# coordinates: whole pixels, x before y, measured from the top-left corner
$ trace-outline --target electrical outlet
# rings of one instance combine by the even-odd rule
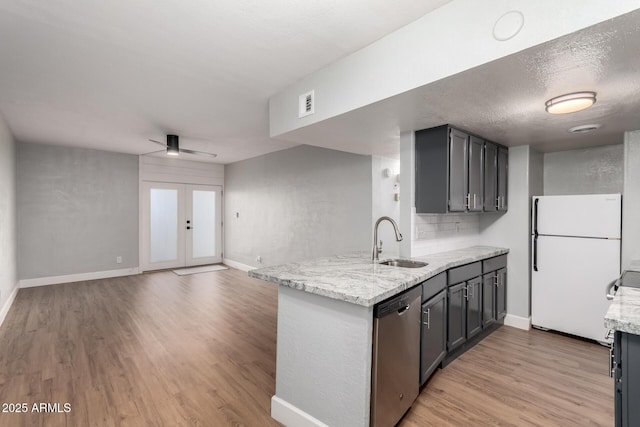
[[[256,257],[256,262],[261,263],[261,256],[259,255],[257,256]]]
[[[121,264],[122,262],[122,256],[117,256],[116,258],[116,262],[117,264]]]

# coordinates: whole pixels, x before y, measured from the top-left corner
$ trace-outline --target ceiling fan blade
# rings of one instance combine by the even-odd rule
[[[158,151],[154,151],[146,153],[140,154],[143,156],[150,155],[162,152],[166,152],[166,150],[156,150]]]
[[[197,151],[188,149],[180,148],[179,151],[182,152],[189,154],[200,155],[208,156],[213,158],[217,157],[217,154],[205,152]]]
[[[162,146],[166,148],[168,146],[164,143],[156,140],[150,139],[148,140],[151,142],[153,142]]]

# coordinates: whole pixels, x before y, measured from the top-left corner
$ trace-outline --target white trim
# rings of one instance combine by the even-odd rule
[[[327,427],[329,426],[284,400],[274,395],[271,400],[271,416],[272,418],[288,427]]]
[[[29,279],[23,279],[19,281],[19,287],[24,288],[40,286],[66,283],[100,279],[125,276],[140,274],[138,266],[133,268],[114,270],[84,273],[59,276],[54,276]]]
[[[9,311],[17,295],[19,288],[20,288],[18,284],[16,284],[16,285],[2,308],[0,312],[0,326],[4,322],[5,318]]]
[[[526,330],[530,330],[531,326],[531,317],[524,317],[516,316],[511,314],[507,314],[504,320],[505,325],[514,327],[520,329]]]
[[[230,267],[246,272],[256,269],[256,267],[255,267],[225,258],[224,258],[222,262],[224,264]]]

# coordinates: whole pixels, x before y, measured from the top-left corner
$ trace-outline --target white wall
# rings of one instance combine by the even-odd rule
[[[640,221],[637,219],[640,218],[640,130],[630,132],[626,132],[624,138],[624,174],[622,244],[622,269],[628,268],[631,260],[640,260]]]
[[[519,325],[527,322],[530,315],[530,212],[531,196],[542,193],[542,156],[527,145],[509,148],[508,198],[509,202],[508,211],[502,215],[486,213],[481,216],[480,223],[480,236],[482,244],[509,248],[508,261],[508,288],[507,305],[508,317],[505,322],[515,321]]]
[[[550,153],[544,153],[544,195],[595,194],[623,193],[624,149],[622,144],[604,146]]]
[[[1,114],[0,117],[0,324],[4,318],[11,302],[10,297],[14,297],[18,282],[17,273],[17,249],[16,226],[16,178],[15,141]]]
[[[364,307],[282,286],[278,293],[278,321],[276,399],[272,404],[286,402],[328,426],[369,426],[369,421],[373,318],[372,307]],[[287,418],[277,416],[278,420],[288,425],[314,425],[295,422],[287,423]],[[285,408],[278,408],[277,413],[283,413]]]
[[[372,243],[372,157],[307,146],[299,146],[293,148],[230,164],[225,166],[225,243],[224,258],[250,266],[271,265],[359,250],[370,251]],[[258,255],[262,257],[262,263],[255,262]]]
[[[19,143],[17,147],[17,188],[19,271],[19,279],[34,279],[138,268],[138,156],[104,151],[48,145]],[[116,256],[122,256],[123,263],[116,263]]]
[[[400,222],[400,202],[395,200],[394,195],[400,191],[399,172],[400,174],[400,160],[377,156],[372,156],[372,216],[371,235],[373,232],[373,226],[380,216],[388,216],[395,220],[399,225]],[[399,244],[396,240],[392,225],[386,222],[380,224],[378,232],[378,240],[383,241],[383,253],[379,256],[384,257],[397,257],[399,253]],[[387,168],[393,171],[393,175],[389,177],[385,176],[384,171]],[[373,239],[370,244],[373,245]]]
[[[422,86],[446,77],[579,30],[638,8],[637,0],[598,1],[566,0],[560,2],[553,0],[512,0],[490,1],[455,0],[362,49],[311,74],[291,85],[270,99],[270,135],[276,136],[353,110]],[[524,13],[524,25],[521,32],[511,40],[501,42],[494,39],[492,33],[494,23],[506,12],[515,9]],[[312,89],[315,91],[315,114],[298,119],[298,96]]]

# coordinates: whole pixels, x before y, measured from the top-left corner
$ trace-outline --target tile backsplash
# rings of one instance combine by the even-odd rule
[[[412,256],[422,256],[432,253],[456,249],[469,246],[478,245],[480,242],[480,214],[413,214]]]

